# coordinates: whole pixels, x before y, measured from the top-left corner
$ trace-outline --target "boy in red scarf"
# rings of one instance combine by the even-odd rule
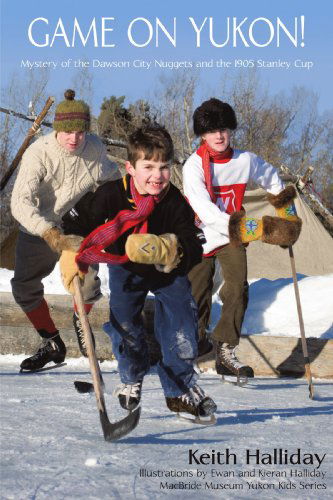
[[[239,343],[242,324],[248,301],[247,264],[245,246],[251,241],[260,239],[267,243],[288,246],[294,244],[300,232],[301,222],[296,213],[293,200],[296,195],[294,188],[290,186],[285,188],[275,168],[253,153],[234,149],[230,145],[231,132],[237,128],[236,114],[230,105],[217,99],[213,98],[202,103],[195,111],[193,117],[193,126],[195,134],[203,140],[199,149],[189,157],[184,166],[183,172],[184,192],[196,215],[197,225],[203,230],[206,241],[203,248],[204,254],[202,262],[195,266],[189,274],[193,295],[198,305],[199,317],[199,356],[212,350],[212,345],[207,337],[207,328],[210,318],[215,260],[220,262],[224,281],[220,294],[223,304],[222,315],[214,330],[213,337],[217,344],[216,351],[216,369],[218,374],[242,377],[254,377],[253,369],[239,361],[234,352]],[[249,179],[253,180],[269,192],[269,200],[276,208],[278,217],[265,216],[261,219],[247,218],[242,208],[244,194]]]
[[[64,251],[60,261],[64,284],[71,292],[71,281],[78,272],[76,262],[82,271],[95,262],[106,262],[109,268],[110,304],[110,322],[103,326],[112,341],[113,351],[118,361],[120,377],[123,384],[118,393],[120,406],[131,411],[139,404],[143,379],[149,368],[149,359],[141,313],[149,290],[155,294],[155,336],[161,348],[162,356],[157,368],[168,406],[171,411],[189,413],[198,417],[211,417],[216,409],[215,403],[196,383],[198,376],[193,367],[197,354],[197,311],[187,276],[192,267],[202,260],[202,232],[194,225],[194,213],[178,189],[170,183],[170,165],[173,155],[173,147],[171,137],[165,129],[156,125],[139,129],[130,136],[128,149],[127,174],[123,179],[105,184],[94,193],[87,194],[64,219],[65,232],[86,236],[78,255]]]

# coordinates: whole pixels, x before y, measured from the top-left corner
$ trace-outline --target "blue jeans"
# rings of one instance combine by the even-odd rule
[[[198,376],[193,367],[193,363],[197,356],[197,308],[191,293],[191,288],[187,277],[180,276],[172,277],[162,275],[159,281],[135,274],[121,266],[109,265],[110,306],[110,322],[104,325],[104,329],[111,339],[114,353],[117,360],[121,381],[125,383],[132,384],[142,379],[149,369],[149,358],[147,345],[144,336],[145,332],[141,315],[146,297],[149,291],[153,292],[155,296],[155,336],[161,348],[162,358],[157,367],[158,373],[165,396],[170,397],[176,397],[188,391],[196,382]]]

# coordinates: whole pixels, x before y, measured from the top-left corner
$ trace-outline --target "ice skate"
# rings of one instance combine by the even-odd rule
[[[32,356],[23,360],[20,366],[20,372],[27,371],[33,372],[41,369],[48,363],[52,361],[56,364],[63,363],[66,353],[66,348],[58,332],[55,332],[53,337],[50,338],[43,336],[48,333],[39,330],[39,334],[44,337],[42,342],[36,353]]]
[[[214,413],[217,408],[215,402],[208,396],[205,393],[198,385],[195,385],[182,395],[178,397],[166,397],[166,404],[171,411],[176,412],[181,419],[193,422],[194,423],[204,425],[213,425],[217,422]]]
[[[132,411],[139,405],[141,398],[142,385],[142,381],[132,384],[124,384],[117,389],[114,393],[117,397],[118,395],[119,402],[122,408],[127,410]]]
[[[77,338],[79,347],[81,353],[84,357],[88,357],[87,352],[84,336],[84,335],[81,323],[79,316],[76,312],[74,312],[73,317],[73,323]],[[95,341],[94,336],[92,330],[91,333],[94,349],[95,347]]]
[[[232,346],[228,344],[219,342],[216,349],[216,372],[222,376],[222,381],[226,382],[233,383],[239,386],[243,386],[247,384],[249,378],[254,377],[254,373],[251,367],[240,362],[235,353],[236,347]]]

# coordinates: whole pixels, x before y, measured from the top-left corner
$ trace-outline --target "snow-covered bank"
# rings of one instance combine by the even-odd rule
[[[300,333],[292,278],[284,278],[272,281],[266,279],[252,280],[250,284],[250,299],[248,309],[246,313],[242,331],[243,335],[252,334],[279,335],[299,337]],[[322,276],[313,276],[309,277],[298,275],[299,286],[304,320],[306,336],[325,339],[333,338],[333,274]],[[46,294],[62,294],[66,293],[61,282],[58,264],[53,273],[43,281]],[[0,291],[11,292],[10,281],[14,273],[5,269],[0,269]],[[222,304],[219,297],[217,293],[213,297],[213,305],[211,323],[212,329],[220,316]],[[108,295],[108,277],[106,265],[101,265],[100,276],[102,283],[103,294]]]
[[[292,278],[283,278],[271,281],[267,279],[252,280],[249,289],[249,304],[245,316],[242,331],[244,335],[255,334],[300,337],[300,332],[293,282]],[[307,277],[302,275],[298,275],[298,281],[306,336],[324,339],[333,338],[333,275]],[[211,322],[213,328],[219,318],[221,310],[221,302],[217,293],[213,297],[213,306]]]

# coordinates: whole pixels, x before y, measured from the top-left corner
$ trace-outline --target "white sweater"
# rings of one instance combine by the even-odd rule
[[[119,178],[120,174],[116,165],[107,158],[105,146],[95,134],[87,134],[84,142],[75,152],[69,152],[58,143],[55,131],[45,136],[41,137],[29,147],[23,155],[19,171],[13,189],[11,201],[11,210],[14,217],[20,224],[22,231],[40,236],[49,228],[60,225],[62,216],[78,202],[81,197],[89,191],[94,191],[100,185],[109,180]]]
[[[228,223],[231,213],[241,208],[245,190],[249,179],[253,180],[269,192],[277,195],[284,187],[275,168],[253,153],[239,150],[234,150],[232,159],[225,163],[211,163],[212,173],[212,182],[217,201],[213,203],[206,188],[201,158],[195,151],[187,160],[183,168],[183,177],[184,193],[193,209],[201,221],[200,227],[203,231],[207,242],[203,246],[204,255],[219,247],[229,243]]]

